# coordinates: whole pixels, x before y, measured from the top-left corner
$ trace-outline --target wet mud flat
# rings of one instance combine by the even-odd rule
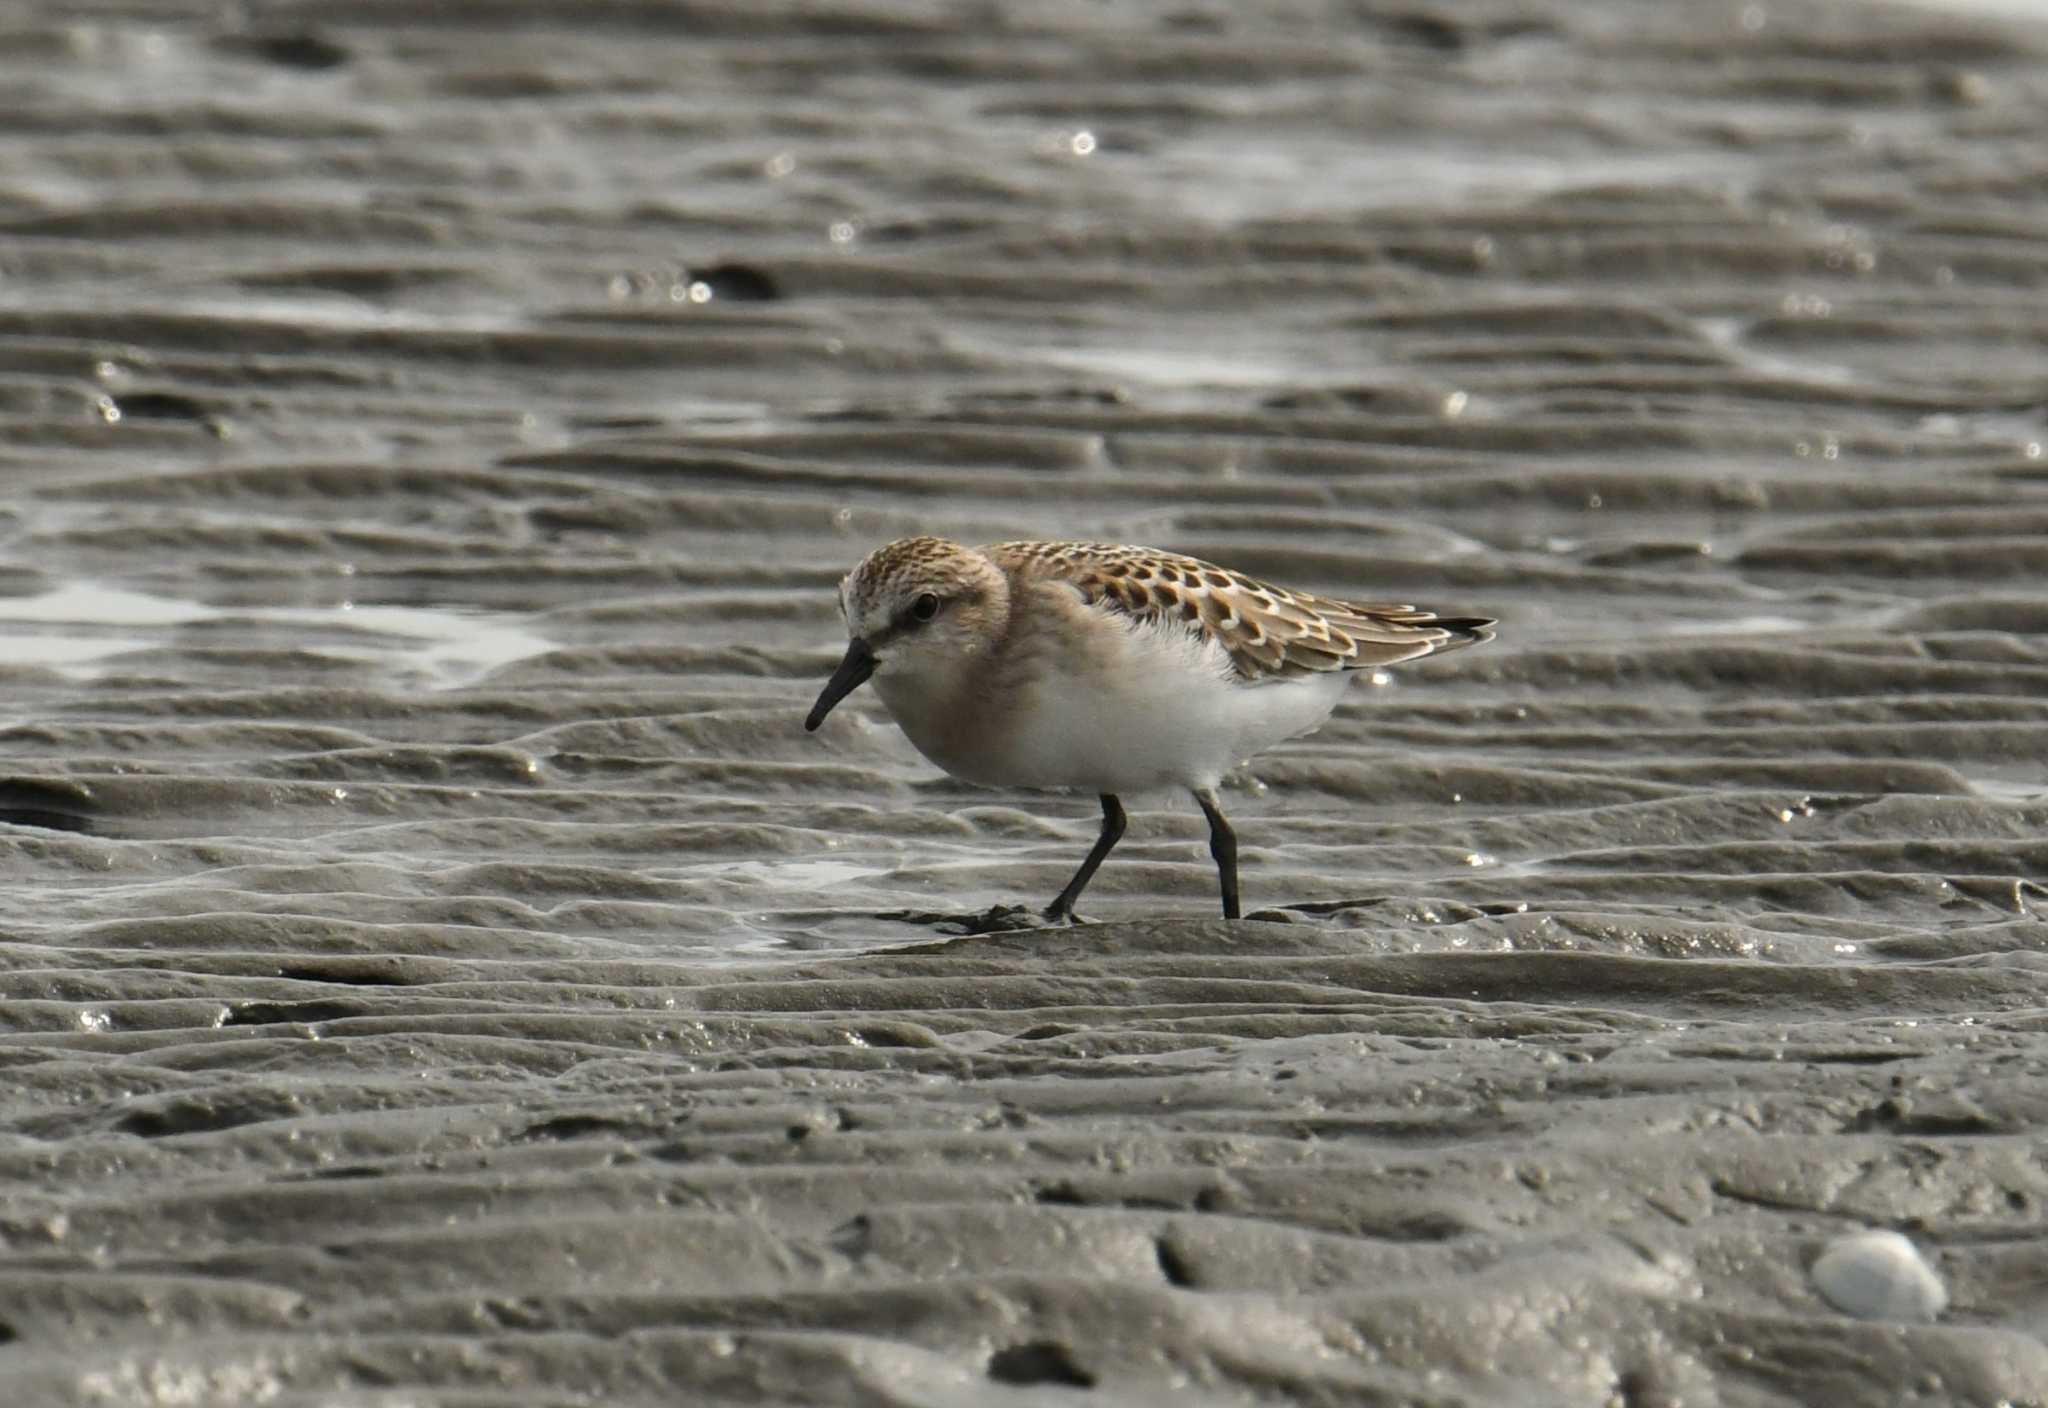
[[[990,6],[476,5],[218,8],[167,2],[0,12],[0,1068],[0,1398],[38,1403],[852,1403],[1981,1404],[2047,1402],[2048,589],[2042,29],[1998,16],[1875,6]],[[809,737],[801,717],[840,648],[832,584],[872,545],[914,531],[1154,542],[1310,589],[1501,617],[1498,642],[1358,684],[1328,726],[1231,779],[1249,919],[1220,923],[1199,814],[1144,797],[1073,930],[967,933],[989,906],[1049,899],[1094,835],[1092,799],[983,793],[939,777],[860,696]],[[1869,1227],[1910,1235],[1948,1293],[1929,1321],[1846,1317],[1813,1282],[1822,1248]]]
[[[1545,947],[1571,920],[1453,923],[1478,952],[1445,952],[1390,925],[1379,942],[1301,924],[1133,921],[718,972],[671,960],[489,959],[409,954],[294,959],[294,974],[239,951],[96,955],[101,986],[161,993],[114,1006],[116,1032],[44,1036],[10,1075],[46,1103],[8,1148],[10,1380],[25,1401],[374,1401],[429,1389],[454,1401],[657,1401],[664,1392],[786,1402],[1004,1401],[1006,1388],[1097,1389],[1107,1401],[1689,1402],[2019,1402],[2041,1378],[2038,1129],[2047,1105],[2040,964],[1777,965],[1744,956],[1632,957]],[[1965,1323],[1907,1326],[1851,1321],[1816,1303],[1804,1267],[1834,1235],[1865,1224],[1908,1226],[1933,1246]]]
[[[45,1103],[8,1149],[10,1381],[27,1401],[257,1401],[434,1389],[458,1401],[554,1401],[592,1385],[623,1402],[679,1391],[773,1401],[955,1401],[1019,1385],[1096,1386],[1115,1399],[1395,1401],[1878,1401],[1881,1382],[1935,1402],[2011,1402],[2048,1369],[2039,1339],[2039,1255],[2042,973],[2023,964],[1769,965],[1745,957],[1645,958],[1541,949],[1507,920],[1459,923],[1485,952],[1415,952],[1299,925],[1136,922],[709,973],[700,964],[383,955],[262,964],[246,950],[101,957],[102,986],[160,993],[115,1007],[117,1032],[44,1035],[10,1082]],[[1860,1325],[1814,1305],[1802,1264],[1845,1225],[1904,1222],[1934,1242],[1959,1304],[2003,1308],[1971,1326]]]

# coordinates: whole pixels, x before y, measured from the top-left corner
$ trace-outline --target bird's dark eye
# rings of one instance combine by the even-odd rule
[[[935,594],[927,592],[919,595],[912,604],[911,613],[914,619],[919,622],[928,622],[934,619],[940,610],[941,602]]]

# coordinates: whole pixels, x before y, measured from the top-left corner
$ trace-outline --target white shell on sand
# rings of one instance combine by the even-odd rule
[[[1812,1278],[1823,1297],[1841,1311],[1860,1318],[1907,1321],[1935,1320],[1947,1307],[1948,1295],[1942,1279],[1908,1238],[1894,1231],[1872,1230],[1841,1237],[1829,1244],[1812,1266]]]

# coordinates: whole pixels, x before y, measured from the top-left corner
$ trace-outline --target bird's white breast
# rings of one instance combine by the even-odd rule
[[[1054,640],[1027,651],[1005,677],[1001,696],[982,699],[988,717],[974,747],[934,761],[968,780],[1003,786],[1080,788],[1098,792],[1133,792],[1168,786],[1212,787],[1224,772],[1268,746],[1321,725],[1343,693],[1347,677],[1336,673],[1248,684],[1235,675],[1228,655],[1214,642],[1175,623],[1141,623],[1107,609],[1077,608],[1068,624],[1085,632],[1085,640]]]

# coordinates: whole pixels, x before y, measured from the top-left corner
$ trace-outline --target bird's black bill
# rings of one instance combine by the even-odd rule
[[[806,731],[815,731],[836,704],[871,677],[875,668],[875,658],[867,642],[860,638],[853,638],[842,660],[822,690],[805,721]]]

